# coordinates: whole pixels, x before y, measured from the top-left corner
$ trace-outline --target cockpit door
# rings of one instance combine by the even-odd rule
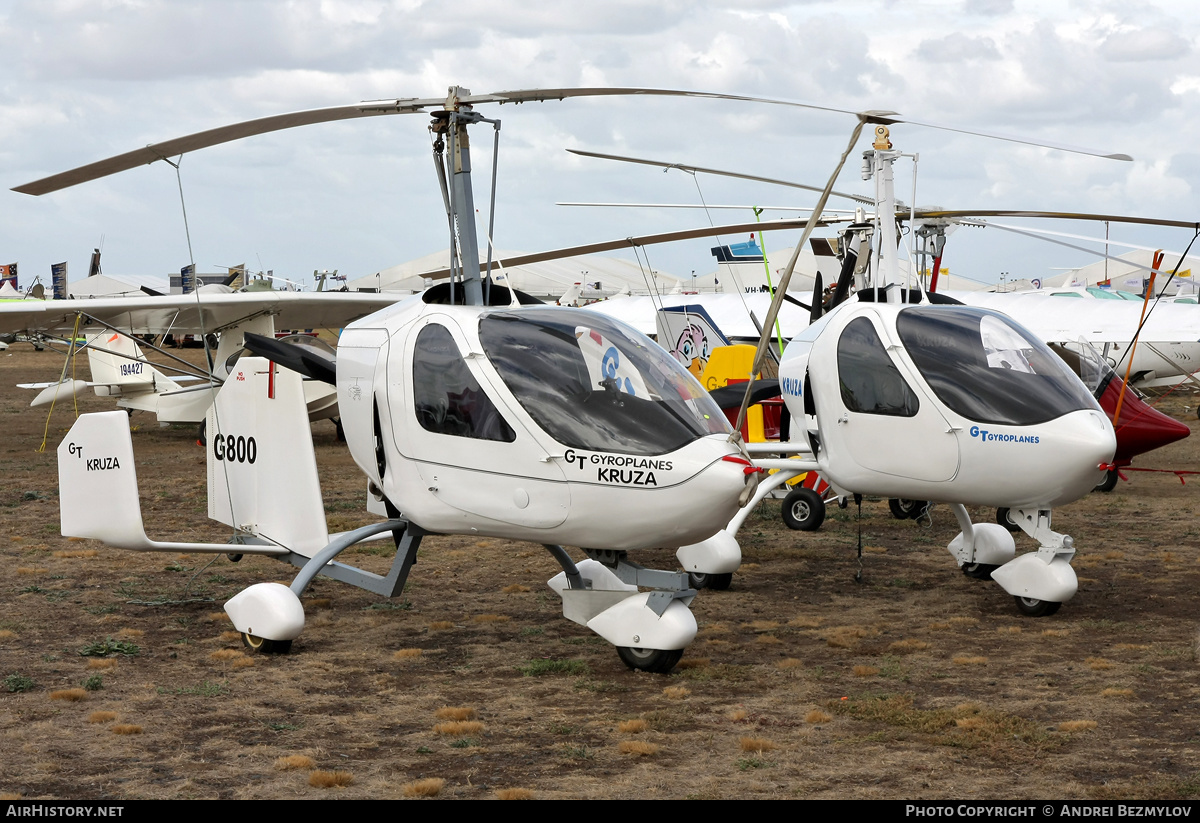
[[[841,410],[833,424],[838,428],[837,439],[842,440],[848,453],[860,467],[869,471],[933,482],[947,481],[957,473],[959,461],[959,449],[955,431],[941,413],[935,400],[923,392],[922,383],[916,379],[904,358],[896,356],[901,344],[892,341],[875,317],[863,315],[850,321],[839,334],[836,351],[839,390],[836,398],[817,398],[828,407],[831,403]]]
[[[391,367],[388,380],[392,427],[401,453],[415,463],[424,485],[441,501],[470,515],[532,528],[551,528],[564,522],[569,511],[570,495],[559,461],[549,460],[545,449],[505,404],[481,365],[482,353],[473,353],[465,335],[449,315],[430,315],[410,329],[404,344],[404,357]]]

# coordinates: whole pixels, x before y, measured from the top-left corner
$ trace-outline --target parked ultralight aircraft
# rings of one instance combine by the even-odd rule
[[[304,625],[300,594],[318,573],[391,596],[400,592],[422,536],[431,532],[487,535],[543,543],[564,569],[550,584],[563,598],[564,615],[608,639],[631,668],[668,672],[696,632],[687,574],[645,569],[627,559],[631,549],[678,545],[687,571],[721,573],[731,557],[720,527],[754,495],[760,472],[723,416],[683,366],[634,330],[585,310],[540,307],[479,275],[466,127],[486,120],[472,110],[476,103],[559,98],[614,90],[558,90],[475,96],[454,86],[446,99],[397,100],[267,118],[168,142],[22,187],[31,192],[51,190],[182,151],[278,128],[365,115],[433,110],[431,127],[455,251],[450,282],[348,325],[333,362],[311,351],[296,359],[266,338],[247,335],[246,346],[290,366],[282,372],[268,359],[241,358],[208,416],[210,515],[234,528],[236,551],[274,555],[303,568],[291,585],[257,583],[228,602],[226,610],[249,646],[266,651],[287,649]],[[977,503],[1012,505],[1043,543],[1042,551],[1008,563],[1018,599],[1055,606],[1074,592],[1070,538],[1049,531],[1050,507],[1085,494],[1098,480],[1114,449],[1112,429],[1080,381],[1015,324],[986,310],[904,305],[895,288],[878,288],[813,325],[785,355],[785,390],[796,417],[811,423],[787,450],[808,453],[821,471],[871,493]],[[231,552],[230,544],[185,544],[150,541],[140,519],[129,429],[119,413],[82,416],[59,448],[63,533],[139,550]],[[336,382],[348,447],[368,479],[372,508],[387,519],[327,541],[310,440],[299,437],[302,404],[294,369]],[[1047,405],[1008,402],[1000,418],[977,420],[955,400],[964,388],[985,390],[996,352],[1028,349],[1036,353],[1021,383]],[[399,549],[391,572],[383,578],[334,561],[346,547],[383,531],[392,533]],[[986,527],[962,518],[958,556],[963,563],[989,562],[1012,548]],[[967,372],[939,362],[947,334],[979,356]],[[898,122],[899,116],[864,113],[837,170],[868,122]],[[275,494],[275,477],[292,477],[303,499]],[[848,400],[836,387],[849,366],[859,378]],[[833,183],[832,177],[800,241],[806,243]],[[580,546],[589,558],[576,565],[560,544]],[[914,476],[907,468],[931,452],[937,458]],[[762,325],[772,327],[779,305],[772,305]],[[870,156],[895,157],[879,144]]]

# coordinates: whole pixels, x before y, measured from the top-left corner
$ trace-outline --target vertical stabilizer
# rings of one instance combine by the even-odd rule
[[[176,388],[175,384],[159,372],[146,360],[139,346],[128,336],[116,332],[106,331],[98,334],[88,334],[86,346],[93,386],[97,395],[114,397],[153,392],[169,388]]]
[[[63,536],[99,539],[108,544],[129,549],[146,549],[149,544],[142,521],[128,416],[123,410],[81,415],[58,448],[61,532]]]
[[[279,367],[262,357],[241,357],[231,371],[207,417],[209,518],[270,541],[309,558],[328,543],[326,522],[301,377],[296,373]]]

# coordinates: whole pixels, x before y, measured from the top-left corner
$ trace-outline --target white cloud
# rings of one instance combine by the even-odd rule
[[[840,2],[557,3],[469,0],[456,4],[402,0],[151,0],[97,3],[80,0],[19,1],[0,14],[9,71],[0,81],[0,150],[11,186],[153,141],[272,113],[383,97],[440,95],[453,83],[478,92],[527,87],[645,85],[810,100],[843,109],[892,108],[913,117],[1129,151],[1139,165],[1109,163],[908,126],[892,129],[898,148],[922,153],[919,201],[980,206],[1132,209],[1175,216],[1196,210],[1193,94],[1200,83],[1189,63],[1200,14],[1181,4],[1087,0]],[[200,266],[260,255],[275,270],[299,275],[316,266],[360,274],[443,247],[446,231],[422,115],[305,128],[185,157],[183,175]],[[501,118],[499,245],[529,249],[693,224],[696,216],[556,210],[555,199],[696,199],[695,182],[681,175],[574,159],[562,149],[573,145],[822,183],[853,124],[843,115],[718,101],[614,98],[487,108],[485,116]],[[40,199],[0,192],[0,258],[22,259],[24,271],[38,272],[74,248],[84,254],[106,233],[113,271],[158,272],[179,268],[182,232],[173,171],[160,164]],[[706,200],[804,202],[792,192],[710,179],[700,180]],[[686,270],[708,266],[707,246],[702,244],[655,254],[656,266]],[[474,144],[481,182],[490,170],[490,134],[479,128]],[[863,192],[853,159],[838,186]]]

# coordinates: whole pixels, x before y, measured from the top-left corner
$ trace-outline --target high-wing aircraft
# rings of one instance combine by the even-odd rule
[[[720,528],[764,487],[759,470],[806,461],[750,461],[747,449],[699,384],[679,362],[631,328],[586,310],[542,307],[493,282],[478,252],[467,127],[489,121],[474,110],[475,105],[616,93],[681,94],[643,90],[556,90],[475,95],[454,86],[445,99],[399,99],[267,118],[169,141],[18,188],[31,193],[53,190],[174,154],[278,128],[377,114],[428,111],[453,248],[449,282],[347,325],[334,358],[285,350],[264,336],[245,335],[245,346],[264,357],[237,360],[208,417],[210,515],[233,528],[236,545],[153,542],[140,521],[129,431],[120,414],[83,415],[59,447],[63,533],[138,550],[269,553],[302,568],[291,585],[257,583],[231,600],[225,609],[250,647],[285,651],[304,626],[300,595],[316,574],[324,574],[389,596],[400,592],[422,537],[431,532],[487,535],[543,543],[564,569],[550,584],[562,596],[564,615],[611,641],[628,667],[670,671],[696,632],[687,574],[647,569],[629,560],[628,552],[650,546],[677,546],[687,572],[722,574],[741,559],[735,542]],[[883,242],[874,248],[883,278],[794,339],[779,368],[798,436],[769,450],[802,453],[827,476],[863,492],[951,501],[964,530],[951,549],[962,564],[1005,564],[992,575],[1032,613],[1047,613],[1075,592],[1071,538],[1050,530],[1050,508],[1085,494],[1100,478],[1114,451],[1112,428],[1082,384],[1032,336],[998,314],[974,308],[910,305],[916,296],[891,284],[896,249]],[[387,519],[341,536],[327,536],[311,452],[297,443],[300,396],[295,370],[336,384],[348,447],[367,477],[373,508]],[[878,124],[870,159],[884,183],[880,214],[893,213],[886,123],[903,122],[895,113],[856,113],[858,125],[800,238],[806,244],[842,166],[866,124]],[[1010,399],[997,412],[962,403],[961,395],[992,386],[997,355],[1016,351],[1030,366],[1009,379],[1035,405]],[[396,560],[388,576],[373,575],[335,561],[353,543],[388,531],[397,543]],[[971,525],[962,503],[1007,505],[1042,548],[1014,560],[1012,535],[996,524]],[[761,326],[773,328],[796,255]],[[274,493],[277,476],[294,478],[302,493],[285,497]],[[971,363],[945,357],[949,345],[974,353]],[[576,564],[561,545],[579,546],[589,558]],[[884,222],[875,236],[894,237],[894,225]]]
[[[161,423],[196,423],[204,421],[214,394],[227,375],[228,360],[242,349],[242,336],[248,331],[271,336],[277,330],[304,328],[337,328],[394,302],[395,295],[335,292],[321,294],[263,290],[240,292],[202,289],[191,294],[56,300],[27,300],[0,304],[0,334],[11,334],[43,345],[54,340],[66,345],[69,356],[85,353],[91,367],[91,381],[68,379],[58,383],[36,384],[41,391],[31,405],[37,406],[68,399],[71,394],[91,387],[97,394],[114,398],[122,409],[154,413]],[[153,365],[145,358],[143,335],[192,334],[208,341],[210,334],[219,340],[211,354],[212,370],[206,373],[162,348],[155,349],[172,365]],[[334,393],[315,383],[305,383],[311,420],[337,416]],[[85,332],[86,343],[78,348],[74,343]]]

